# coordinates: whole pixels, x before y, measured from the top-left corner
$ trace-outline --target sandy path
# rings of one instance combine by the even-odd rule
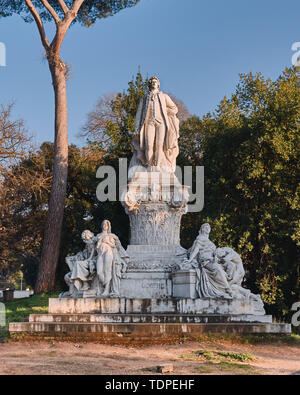
[[[37,342],[15,343],[11,342],[0,344],[0,374],[115,374],[153,374],[152,369],[157,365],[172,363],[174,367],[174,374],[192,374],[215,373],[214,365],[207,366],[205,361],[183,359],[181,356],[200,349],[230,351],[242,353],[250,353],[255,357],[254,361],[247,362],[251,367],[247,374],[261,373],[275,375],[279,374],[290,375],[300,371],[300,346],[280,345],[235,345],[223,343],[206,343],[188,342],[178,345],[153,346],[140,348],[133,348],[86,343],[86,344]],[[223,374],[233,374],[242,372],[234,369],[216,373]]]

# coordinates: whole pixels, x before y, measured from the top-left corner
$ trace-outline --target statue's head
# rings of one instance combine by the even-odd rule
[[[159,89],[160,87],[160,82],[158,78],[154,76],[155,77],[151,77],[148,83],[149,90],[154,89]]]
[[[200,232],[198,233],[205,234],[209,234],[211,230],[210,224],[209,223],[206,223],[202,224],[202,225],[200,229]]]
[[[103,231],[107,231],[105,232],[111,233],[111,224],[109,220],[104,220],[101,225],[102,232]]]
[[[90,232],[92,231],[86,230],[84,231],[83,231],[81,236],[83,241],[86,243],[88,243],[92,241],[94,237],[94,233]]]
[[[217,248],[216,251],[216,257],[220,260],[222,260],[227,254],[227,253],[224,248]]]

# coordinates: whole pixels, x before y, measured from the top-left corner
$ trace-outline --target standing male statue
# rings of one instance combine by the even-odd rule
[[[177,107],[168,95],[160,91],[160,83],[158,77],[152,77],[149,81],[149,91],[140,101],[137,112],[135,122],[135,136],[132,142],[132,145],[135,151],[130,164],[130,172],[129,177],[134,175],[135,171],[155,171],[173,173],[176,168],[176,161],[179,151],[178,147],[179,127],[179,121],[176,115],[178,111]]]

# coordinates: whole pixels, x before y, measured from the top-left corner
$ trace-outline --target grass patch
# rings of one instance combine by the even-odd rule
[[[255,375],[260,374],[255,368],[248,364],[243,363],[245,362],[254,360],[254,358],[251,354],[247,353],[224,352],[224,351],[199,350],[193,352],[189,354],[182,355],[181,357],[186,360],[193,361],[198,361],[200,362],[199,366],[194,367],[193,373],[202,374],[218,374],[223,373],[227,374],[244,375]]]
[[[200,343],[207,342],[214,344],[226,343],[235,344],[247,344],[251,345],[268,344],[286,344],[291,345],[300,346],[300,335],[296,333],[292,333],[291,335],[285,334],[245,334],[241,335],[227,334],[207,334],[195,337],[190,337],[186,336],[182,341],[187,341],[194,340]]]
[[[4,303],[6,311],[6,327],[0,327],[0,338],[5,339],[9,338],[9,332],[8,328],[10,322],[27,322],[30,314],[39,313],[48,313],[48,302],[49,298],[58,296],[58,293],[53,294],[46,293],[39,295],[34,295],[29,298],[19,299]]]
[[[251,354],[247,353],[237,353],[233,352],[217,351],[209,351],[209,352],[201,350],[196,352],[197,355],[203,355],[207,360],[209,356],[211,360],[212,359],[226,359],[241,362],[250,361],[248,360],[253,360],[254,358]]]
[[[251,354],[247,353],[238,353],[232,352],[203,350],[197,350],[199,351],[194,351],[191,353],[182,355],[181,358],[191,360],[201,360],[212,361],[225,362],[229,361],[238,362],[244,362],[253,360],[254,358]]]
[[[220,362],[214,362],[210,361],[201,364],[194,369],[192,373],[199,374],[219,374],[221,373],[239,375],[255,375],[262,374],[255,369],[255,368],[248,364],[240,364],[242,363],[224,361]]]

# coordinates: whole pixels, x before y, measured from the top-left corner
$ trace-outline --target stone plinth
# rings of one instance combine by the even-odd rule
[[[182,207],[178,208],[171,207],[168,203],[150,202],[146,203],[140,203],[139,210],[129,211],[128,214],[130,221],[131,236],[130,241],[130,245],[156,245],[173,246],[180,245],[180,227],[182,214],[185,214],[185,208]]]
[[[183,339],[193,339],[198,340],[200,335],[205,334],[213,334],[217,335],[224,334],[259,334],[263,333],[276,334],[291,334],[291,324],[267,323],[249,323],[245,322],[233,323],[193,323],[189,324],[185,323],[70,323],[62,322],[58,323],[40,322],[28,322],[26,323],[10,323],[9,328],[12,337],[18,339],[18,335],[23,340],[32,340],[35,338],[46,340],[56,338],[61,341],[93,341],[103,342],[106,344],[143,345],[163,344],[176,342]]]
[[[206,315],[185,314],[157,313],[149,314],[145,313],[135,314],[136,313],[126,314],[112,314],[108,313],[96,314],[31,314],[29,317],[29,322],[42,323],[85,323],[89,324],[94,323],[203,323],[207,324],[234,323],[246,322],[253,323],[272,323],[272,316],[268,315],[263,316],[253,315],[212,315],[214,314]]]
[[[130,258],[130,261],[128,265],[128,272],[135,271],[147,271],[151,270],[153,272],[159,271],[170,272],[176,268],[178,263],[185,258],[187,253],[186,250],[178,245],[176,246],[152,245],[129,245],[127,249],[127,253]]]
[[[158,313],[185,314],[190,314],[205,315],[209,314],[230,315],[265,315],[265,310],[257,305],[254,301],[237,299],[232,300],[222,299],[182,299],[174,298],[158,299],[100,298],[55,298],[57,299],[49,298],[49,313],[54,314],[77,314],[90,313],[132,314],[138,314],[145,313],[149,314]]]
[[[189,196],[188,187],[181,185],[174,174],[154,172],[137,172],[135,177],[130,182],[122,195],[123,204],[130,220],[130,245],[149,245],[180,246],[180,225],[182,215],[186,213]]]
[[[11,336],[32,339],[36,338],[49,339],[57,338],[61,340],[74,341],[101,341],[112,344],[150,344],[172,342],[176,341],[184,336],[193,339],[204,333],[225,334],[268,333],[291,333],[291,324],[272,323],[272,317],[265,315],[264,310],[257,310],[257,305],[251,301],[239,300],[207,299],[180,299],[176,298],[156,299],[98,298],[51,298],[49,302],[49,314],[31,314],[28,322],[10,323],[9,328]]]
[[[190,298],[194,299],[198,298],[198,295],[196,290],[197,276],[195,270],[190,270],[188,271],[178,271],[172,274],[173,290],[173,297],[178,298]]]
[[[130,220],[130,244],[126,252],[130,258],[128,266],[128,275],[123,277],[120,296],[152,298],[172,296],[171,286],[169,273],[174,269],[179,261],[186,257],[186,250],[180,246],[180,225],[182,215],[186,213],[189,195],[188,187],[182,186],[174,174],[154,172],[137,172],[135,176],[130,182],[122,195],[123,205]],[[161,272],[161,277],[167,277],[167,280],[162,281],[156,276],[157,280],[151,281],[151,272]],[[137,274],[144,271],[144,282],[142,277]],[[138,277],[141,281],[137,282]]]
[[[172,283],[171,276],[168,272],[160,271],[151,271],[131,272],[129,271],[123,275],[121,283],[120,296],[127,298],[137,298],[148,299],[155,298],[159,299],[164,298],[171,297],[172,293]]]

